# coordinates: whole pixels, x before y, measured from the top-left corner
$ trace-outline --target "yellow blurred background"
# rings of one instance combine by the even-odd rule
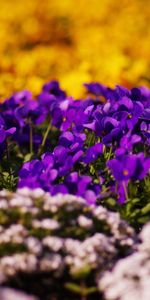
[[[81,96],[84,90],[82,85],[84,82],[99,81],[112,87],[116,84],[122,84],[128,87],[143,85],[150,86],[150,0],[41,0],[0,0],[0,94],[1,98],[6,97],[15,91],[22,89],[30,89],[35,96],[40,90],[43,83],[51,79],[58,79],[62,87],[75,97]]]

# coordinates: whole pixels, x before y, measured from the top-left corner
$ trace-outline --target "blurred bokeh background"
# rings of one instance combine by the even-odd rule
[[[75,97],[80,97],[83,92],[82,83],[92,81],[99,81],[112,87],[116,84],[122,84],[128,87],[143,85],[150,86],[150,0],[60,0],[0,0],[0,96],[3,98],[20,89],[30,89],[36,95],[40,90],[43,83],[51,79],[58,79],[62,87]]]

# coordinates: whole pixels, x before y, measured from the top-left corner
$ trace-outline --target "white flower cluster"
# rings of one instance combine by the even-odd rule
[[[23,225],[19,224],[13,224],[11,225],[10,226],[10,227],[5,229],[4,227],[1,227],[0,236],[0,244],[7,243],[9,243],[11,241],[13,243],[19,243],[19,244],[23,243],[24,238],[27,236],[27,231],[24,227]]]
[[[38,228],[50,230],[54,230],[60,228],[60,226],[59,222],[58,222],[55,220],[49,218],[49,219],[44,218],[46,219],[42,220],[33,220],[32,225],[33,228]]]
[[[107,209],[101,206],[99,206],[93,209],[93,216],[97,218],[98,220],[102,222],[106,222],[109,227],[110,229],[111,227],[111,232],[115,239],[120,241],[120,243],[123,247],[123,245],[134,246],[134,242],[133,238],[134,232],[133,228],[129,226],[127,226],[127,223],[123,220],[120,219],[120,217],[119,213],[116,213],[108,211]]]
[[[150,222],[143,227],[143,228],[139,236],[142,241],[138,244],[137,251],[131,255],[119,261],[111,272],[106,272],[103,277],[99,281],[99,287],[104,293],[105,299],[114,300],[150,300]]]
[[[17,272],[32,272],[36,271],[37,264],[38,262],[36,256],[32,254],[26,253],[18,253],[10,256],[4,256],[1,258],[0,265],[0,281],[1,283],[5,281],[9,277],[15,276]]]
[[[96,277],[99,272],[102,274],[106,270],[113,267],[119,257],[133,253],[136,236],[133,229],[125,222],[121,220],[119,214],[111,212],[101,206],[88,206],[85,200],[77,196],[59,194],[53,197],[46,193],[40,189],[31,190],[27,188],[23,188],[14,193],[3,191],[0,192],[1,221],[0,230],[0,285],[8,283],[10,279],[14,278],[21,273],[28,275],[41,274],[49,274],[54,286],[58,277],[63,281],[63,275],[73,278],[79,274],[86,272],[90,273],[94,284],[96,284]]]
[[[68,253],[65,260],[68,265],[70,266],[71,272],[73,274],[81,273],[86,267],[90,267],[91,270],[100,267],[101,271],[112,261],[116,254],[116,250],[112,239],[100,233],[97,233],[91,237],[88,238],[83,242],[76,241],[72,239],[66,239],[65,246],[65,248]]]
[[[33,296],[30,296],[22,292],[9,288],[5,288],[7,287],[3,288],[0,288],[0,300],[18,300],[16,299],[21,300],[37,300],[37,298]]]

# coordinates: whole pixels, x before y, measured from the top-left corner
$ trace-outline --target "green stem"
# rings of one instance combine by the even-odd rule
[[[10,153],[9,148],[8,137],[6,140],[6,152],[8,164],[9,172],[10,180],[11,178],[11,166],[10,168],[11,164],[10,159]]]
[[[117,194],[118,186],[118,182],[116,180],[115,189],[115,194]]]
[[[30,134],[30,154],[34,153],[33,152],[33,129],[32,122],[31,118],[29,118],[29,122]]]
[[[42,143],[39,149],[38,154],[40,156],[42,152],[44,147],[49,133],[51,128],[51,124],[49,121],[49,124],[45,133],[43,137]]]
[[[128,193],[126,185],[124,181],[123,182],[123,186],[125,194],[126,200],[128,201],[129,200],[128,195]]]
[[[86,287],[84,280],[82,280],[81,283],[81,300],[87,300],[87,296]]]
[[[110,148],[107,159],[108,161],[111,157],[112,153],[112,147],[110,147]]]

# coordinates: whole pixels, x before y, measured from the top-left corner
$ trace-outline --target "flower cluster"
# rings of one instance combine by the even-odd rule
[[[84,197],[90,205],[110,194],[116,197],[120,203],[138,196],[140,190],[143,189],[143,181],[146,180],[150,169],[149,147],[150,143],[149,128],[150,124],[150,90],[144,87],[129,90],[121,86],[111,89],[98,83],[85,84],[88,93],[85,99],[75,100],[67,95],[60,87],[57,81],[52,81],[43,86],[42,90],[35,102],[30,92],[26,91],[21,92],[14,95],[5,101],[0,106],[1,129],[2,133],[0,139],[2,151],[2,174],[7,171],[11,175],[18,177],[18,171],[20,167],[18,187],[41,188],[49,192],[53,195],[59,192],[66,194],[73,194]],[[4,168],[10,158],[9,164],[11,164],[12,171]],[[7,187],[6,184],[1,187]]]
[[[0,231],[0,285],[11,286],[18,288],[18,281],[22,289],[26,290],[26,286],[30,287],[30,293],[37,295],[42,299],[44,298],[43,292],[52,295],[59,291],[61,285],[61,297],[65,285],[69,290],[74,284],[82,296],[83,288],[79,283],[84,280],[84,289],[87,294],[94,285],[93,293],[97,290],[96,287],[97,274],[102,273],[112,267],[118,259],[130,254],[134,251],[137,238],[135,232],[125,221],[121,220],[118,213],[111,212],[101,206],[97,207],[88,205],[84,199],[75,196],[58,194],[57,196],[51,196],[40,189],[31,190],[27,188],[22,189],[18,189],[16,193],[12,193],[4,190],[0,192],[0,216],[1,220]],[[59,289],[57,292],[57,284],[60,284]]]
[[[150,38],[150,30],[148,26],[150,6],[149,0],[144,5],[142,1],[136,0],[122,0],[121,5],[119,0],[94,0],[89,2],[87,6],[87,0],[80,0],[80,5],[76,5],[76,1],[65,1],[55,0],[55,2],[48,0],[44,0],[41,4],[41,0],[26,0],[26,8],[25,10],[23,0],[19,1],[4,0],[6,1],[1,1],[0,20],[1,29],[0,34],[1,41],[0,48],[0,96],[6,97],[11,93],[17,90],[23,89],[27,86],[36,95],[44,82],[53,78],[58,78],[65,89],[76,97],[81,97],[84,91],[81,85],[83,81],[99,80],[102,82],[113,86],[116,82],[130,86],[145,84],[149,84]]]
[[[99,288],[104,291],[105,298],[112,300],[128,300],[126,299],[148,300],[150,296],[150,289],[149,285],[150,277],[150,246],[149,242],[150,234],[150,222],[143,227],[143,228],[139,236],[140,240],[141,240],[137,248],[137,251],[128,257],[120,260],[116,265],[112,272],[106,272],[103,278],[100,279],[99,284]]]
[[[23,292],[21,292],[17,290],[5,287],[1,288],[0,289],[0,299],[3,300],[13,300],[17,299],[22,300],[36,300],[38,299],[33,296],[30,296],[26,294]]]

